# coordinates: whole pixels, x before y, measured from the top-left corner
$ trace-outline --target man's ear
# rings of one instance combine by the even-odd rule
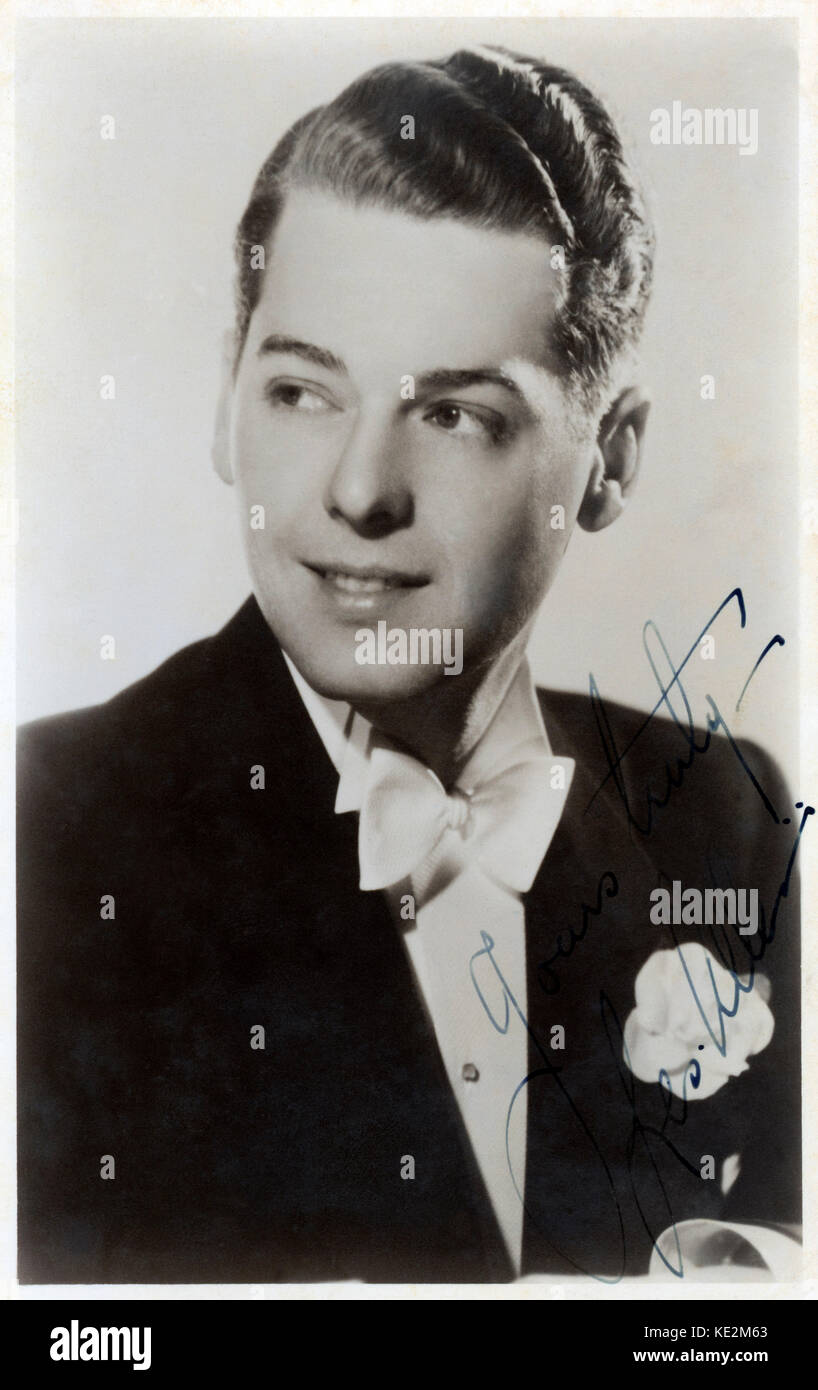
[[[211,455],[214,467],[219,477],[230,486],[234,482],[230,452],[230,416],[233,384],[234,346],[235,341],[233,331],[227,330],[223,336],[219,394],[214,425],[214,431],[211,449]]]
[[[605,528],[621,514],[635,486],[641,459],[643,436],[651,402],[647,394],[641,387],[632,387],[622,392],[603,418],[599,428],[590,477],[577,518],[579,525],[587,531],[597,531]]]

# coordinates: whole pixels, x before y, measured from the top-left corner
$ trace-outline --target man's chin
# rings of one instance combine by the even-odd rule
[[[380,706],[395,705],[427,695],[443,682],[453,678],[446,678],[443,666],[421,665],[370,665],[360,666],[347,662],[335,664],[323,660],[313,652],[301,653],[290,651],[290,658],[311,688],[324,697],[374,709]]]

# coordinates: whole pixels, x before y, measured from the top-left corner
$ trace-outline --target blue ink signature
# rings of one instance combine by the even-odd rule
[[[711,694],[706,696],[711,711],[707,716],[707,726],[699,742],[688,696],[679,677],[722,611],[735,602],[738,608],[741,628],[746,627],[746,610],[742,590],[737,587],[719,604],[679,665],[674,667],[665,644],[654,622],[648,619],[643,628],[643,645],[660,691],[659,699],[624,749],[618,751],[606,710],[592,673],[589,678],[591,699],[603,748],[609,769],[588,803],[587,811],[612,778],[626,812],[630,824],[647,836],[652,831],[655,811],[666,806],[698,756],[708,751],[714,733],[720,728],[775,823],[781,823],[775,808],[750,767]],[[651,784],[646,787],[646,817],[641,821],[631,807],[621,770],[624,759],[649,727],[653,719],[663,708],[680,730],[687,745],[687,755],[677,757],[675,769],[665,763],[665,788],[657,795]],[[669,680],[663,680],[648,641],[649,633],[655,635],[669,669]],[[736,707],[741,703],[749,683],[765,656],[776,646],[784,646],[784,639],[777,634],[767,644],[744,685]],[[679,715],[673,705],[672,693],[677,693],[684,708],[684,719]]]
[[[719,615],[731,604],[737,604],[742,629],[747,623],[742,589],[736,587],[718,606],[679,665],[674,666],[657,626],[650,619],[643,627],[643,644],[660,691],[659,700],[624,749],[618,751],[606,709],[592,673],[589,678],[592,706],[609,770],[587,804],[586,812],[612,779],[631,826],[647,837],[652,832],[656,812],[666,806],[698,756],[706,753],[720,728],[775,825],[789,824],[789,818],[780,816],[743,754],[714,698],[708,694],[707,728],[699,738],[680,675]],[[681,1115],[673,1115],[674,1096],[667,1070],[662,1067],[656,1077],[665,1114],[661,1126],[646,1123],[640,1115],[623,1028],[608,995],[600,991],[600,1019],[614,1063],[633,1116],[627,1149],[627,1169],[632,1194],[646,1232],[670,1273],[683,1278],[684,1270],[677,1229],[651,1144],[653,1138],[693,1174],[699,1171],[672,1142],[668,1126],[685,1124],[688,1108],[687,1083],[698,1090],[702,1074],[698,1058],[691,1058],[682,1080]],[[535,1077],[550,1076],[591,1143],[605,1174],[618,1219],[621,1249],[621,1273],[610,1278],[585,1269],[550,1240],[551,1247],[578,1270],[603,1283],[616,1283],[623,1277],[626,1257],[624,1221],[610,1167],[590,1128],[571,1097],[558,1069],[530,1026],[493,955],[494,942],[486,932],[481,932],[483,947],[470,960],[471,981],[494,1028],[504,1035],[508,1030],[513,1008],[544,1064],[523,1078],[511,1097],[506,1117],[506,1156],[515,1191],[527,1215],[533,1220],[514,1174],[509,1146],[509,1130],[515,1102]],[[750,959],[749,970],[740,977],[729,937],[723,936],[726,953],[715,947],[733,981],[732,999],[722,1000],[709,960],[708,970],[717,1016],[716,1031],[690,974],[680,943],[672,936],[694,1001],[715,1047],[723,1057],[727,1049],[725,1020],[737,1016],[742,999],[755,987],[755,968],[774,939],[780,906],[788,896],[803,831],[816,808],[795,803],[803,812],[768,921],[762,905],[759,933],[738,939]],[[681,732],[687,745],[686,755],[677,757],[675,768],[665,763],[665,786],[657,793],[649,782],[646,786],[646,807],[640,818],[632,807],[621,771],[623,761],[663,706]],[[592,919],[601,916],[603,890],[608,898],[618,894],[618,880],[611,869],[600,876],[594,906],[583,903],[581,926],[557,937],[557,950],[538,964],[538,981],[546,994],[556,994],[561,985],[553,964],[560,958],[567,959],[588,933]],[[656,1245],[657,1237],[645,1213],[635,1179],[634,1164],[638,1146],[647,1157],[667,1210],[666,1229],[673,1229],[678,1263],[674,1265]],[[480,956],[486,956],[503,988],[504,1018],[498,1023],[476,979],[473,966]],[[785,645],[785,639],[778,633],[764,647],[745,682],[735,706],[738,711],[753,677],[772,648]],[[654,635],[669,669],[663,680],[648,638]],[[675,712],[673,697],[681,701],[685,715]]]
[[[557,960],[570,957],[579,942],[585,938],[591,926],[591,919],[600,916],[603,908],[602,899],[603,889],[607,898],[617,896],[619,889],[618,880],[613,872],[605,871],[598,880],[595,905],[581,904],[581,925],[577,930],[569,926],[566,933],[560,932],[557,937],[556,951],[538,963],[537,970],[539,985],[547,995],[559,992],[560,982],[558,974],[552,967]]]

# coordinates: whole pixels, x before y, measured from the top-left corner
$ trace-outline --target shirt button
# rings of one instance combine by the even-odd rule
[[[462,1067],[462,1080],[467,1081],[476,1082],[479,1078],[479,1072],[476,1066],[472,1063],[468,1062]]]

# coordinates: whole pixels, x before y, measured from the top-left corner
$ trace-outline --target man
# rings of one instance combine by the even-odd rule
[[[28,1282],[484,1281],[532,1273],[589,1274],[605,1282],[645,1272],[659,1236],[666,1268],[689,1274],[676,1232],[690,1217],[783,1226],[797,1222],[797,918],[794,911],[795,814],[768,759],[688,720],[681,673],[666,678],[665,719],[532,687],[524,648],[575,524],[594,532],[619,517],[636,482],[648,409],[634,359],[649,289],[653,239],[641,196],[605,109],[565,71],[497,50],[467,50],[444,61],[379,67],[293,127],[261,170],[237,234],[238,320],[228,346],[213,458],[221,477],[236,488],[254,594],[221,633],[184,651],[105,705],[29,727],[20,756],[20,1275]],[[663,912],[684,886],[710,907]]]

